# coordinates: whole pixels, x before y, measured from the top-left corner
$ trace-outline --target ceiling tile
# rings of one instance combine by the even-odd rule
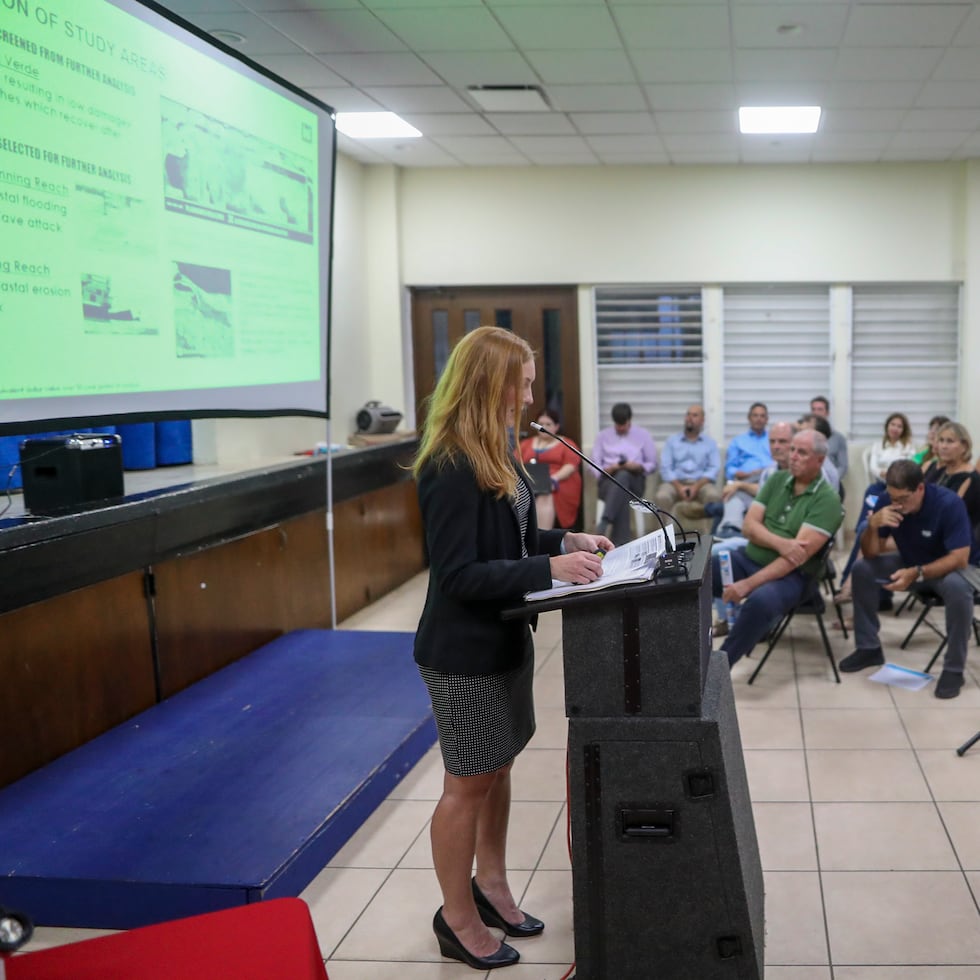
[[[404,50],[407,46],[366,10],[308,11],[289,10],[272,12],[265,15],[267,20],[305,49],[317,53],[343,53],[382,52]]]
[[[957,47],[962,45],[975,47],[980,46],[980,5],[973,3],[970,12],[957,32],[953,42]]]
[[[450,84],[465,87],[471,85],[513,85],[534,84],[540,80],[521,54],[515,51],[467,52],[427,52],[421,57],[441,77]]]
[[[980,49],[974,48],[947,48],[932,77],[936,81],[980,80]]]
[[[588,137],[587,141],[590,147],[598,154],[614,153],[628,154],[651,153],[655,155],[665,155],[665,145],[658,135],[652,134],[643,135],[601,135]]]
[[[729,14],[727,7],[714,5],[676,4],[660,6],[613,6],[612,14],[622,34],[631,47],[672,49],[727,48],[730,43]]]
[[[889,150],[893,151],[897,149],[930,149],[950,153],[959,147],[968,138],[969,134],[959,131],[902,131],[894,135],[889,145]]]
[[[935,131],[952,131],[971,132],[980,127],[980,105],[976,108],[946,109],[911,109],[906,113],[902,126],[903,130],[914,131],[930,130]]]
[[[360,87],[407,85],[440,85],[441,79],[414,54],[409,52],[391,52],[370,54],[323,54],[319,57],[334,71],[349,82]]]
[[[514,45],[489,11],[482,7],[406,9],[400,7],[376,11],[376,16],[408,45],[418,52],[466,50],[511,50]]]
[[[263,66],[285,79],[302,88],[341,86],[345,84],[345,80],[330,70],[321,62],[311,55],[303,54],[269,55],[263,57],[262,62]]]
[[[251,13],[243,11],[227,13],[205,13],[194,19],[194,24],[209,33],[216,30],[234,32],[243,36],[245,40],[242,44],[233,46],[236,50],[250,57],[285,54],[300,53],[293,42],[264,20]]]
[[[852,8],[843,40],[845,46],[873,46],[904,47],[946,45],[950,43],[965,20],[971,6],[964,4],[882,4],[856,4]]]
[[[532,67],[539,75],[545,84],[612,84],[635,81],[634,73],[624,51],[600,50],[567,52],[534,50],[525,52],[525,56]]]
[[[749,48],[771,48],[789,50],[812,47],[838,46],[841,42],[848,17],[849,7],[848,3],[824,3],[807,2],[798,4],[776,3],[763,4],[753,3],[734,3],[731,10],[733,36],[736,46]]]
[[[443,148],[430,140],[422,138],[406,140],[390,140],[386,139],[365,141],[371,144],[370,149],[396,165],[403,166],[450,166],[456,163],[453,157]]]
[[[734,165],[740,162],[737,150],[728,151],[719,150],[717,151],[681,151],[670,155],[671,162],[680,165]]]
[[[516,7],[497,7],[494,14],[507,33],[519,47],[527,49],[558,50],[621,49],[622,45],[617,29],[608,10],[599,6],[585,6],[569,3],[562,7],[560,17],[556,17],[554,7],[532,5]]]
[[[477,165],[494,166],[504,164],[528,164],[530,160],[504,137],[440,137],[435,141],[454,157],[469,165]]]
[[[733,128],[731,133],[726,134],[710,133],[683,133],[665,134],[662,141],[672,156],[676,153],[701,152],[717,152],[722,151],[736,153],[739,145],[738,134]]]
[[[547,113],[518,113],[485,113],[485,119],[499,132],[505,135],[576,134],[575,128],[565,115],[557,112]]]
[[[940,47],[926,47],[897,49],[864,47],[860,48],[844,48],[840,50],[834,77],[846,81],[875,81],[880,80],[903,81],[922,81],[930,77],[941,60],[945,49]]]
[[[919,107],[963,107],[968,108],[980,105],[980,88],[975,83],[967,82],[954,82],[928,82],[923,85],[915,104]]]
[[[648,85],[644,87],[652,107],[656,110],[730,109],[737,106],[734,86],[722,84],[688,84],[686,85]]]
[[[472,108],[450,88],[443,86],[398,86],[396,87],[370,87],[366,89],[367,94],[391,111],[401,114],[412,112],[459,112]]]
[[[748,163],[777,163],[781,164],[792,163],[805,163],[809,161],[813,138],[808,136],[776,137],[741,137],[740,142],[739,155],[741,160]]]
[[[546,94],[551,105],[558,110],[569,112],[576,111],[630,111],[647,110],[647,106],[642,89],[637,85],[549,85]]]
[[[494,128],[481,116],[474,113],[409,113],[404,116],[406,122],[416,127],[427,137],[438,137],[450,135],[496,135]]]
[[[358,0],[237,0],[243,5],[257,12],[263,12],[279,10],[296,10],[300,8],[304,10],[318,10],[363,9],[362,3]],[[202,2],[214,2],[214,0],[202,0]]]
[[[923,87],[918,83],[856,82],[838,82],[829,86],[822,103],[826,107],[855,108],[902,108],[912,105]]]
[[[604,113],[571,113],[571,120],[578,131],[584,135],[595,135],[625,133],[635,134],[656,132],[656,127],[652,115],[647,112],[608,112]]]
[[[784,51],[772,49],[741,49],[735,54],[734,75],[738,82],[764,81],[768,84],[774,82],[829,79],[833,77],[837,56],[836,50],[829,48],[815,48]]]
[[[701,111],[685,112],[657,111],[654,116],[658,131],[662,133],[723,133],[737,130],[737,112],[735,107],[721,111]]]
[[[906,113],[905,109],[861,109],[825,108],[820,123],[820,132],[824,135],[839,133],[874,131],[892,131],[899,128]]]
[[[359,89],[350,86],[322,88],[314,87],[306,88],[309,93],[337,111],[351,112],[358,111],[381,111],[384,107]]]
[[[645,82],[674,83],[687,82],[728,82],[734,79],[731,53],[726,49],[687,49],[681,50],[659,49],[641,49],[631,48],[628,53],[639,79]]]

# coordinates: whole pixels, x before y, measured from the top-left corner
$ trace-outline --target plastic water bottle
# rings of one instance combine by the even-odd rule
[[[730,550],[724,549],[718,553],[721,580],[723,587],[733,584],[734,581]],[[730,629],[734,625],[738,611],[737,604],[728,600],[725,604],[725,611],[726,621]]]

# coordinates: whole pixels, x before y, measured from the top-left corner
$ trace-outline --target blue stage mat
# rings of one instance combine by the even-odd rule
[[[412,633],[304,630],[280,638],[0,791],[0,904],[21,909],[43,925],[125,928],[300,892],[436,740],[428,695],[412,659]]]

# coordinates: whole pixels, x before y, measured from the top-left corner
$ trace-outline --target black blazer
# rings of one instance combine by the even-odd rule
[[[525,542],[529,558],[522,559],[519,520],[510,499],[480,489],[467,459],[440,466],[430,463],[419,474],[417,486],[430,564],[428,593],[415,638],[416,663],[449,673],[473,675],[502,672],[520,665],[526,630],[526,619],[501,620],[501,609],[519,602],[526,592],[550,588],[552,581],[548,556],[559,554],[564,530],[539,532],[532,498]]]

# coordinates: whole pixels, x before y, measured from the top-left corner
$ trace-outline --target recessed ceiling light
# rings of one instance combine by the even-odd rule
[[[770,106],[746,107],[739,107],[739,129],[742,134],[811,134],[817,131],[821,114],[821,106]]]
[[[241,46],[245,44],[247,39],[244,35],[236,31],[225,29],[218,29],[208,32],[215,38],[229,45],[236,46]]]
[[[382,112],[338,112],[336,119],[337,129],[342,133],[352,138],[359,139],[388,138],[414,138],[421,137],[422,133],[392,112]]]

